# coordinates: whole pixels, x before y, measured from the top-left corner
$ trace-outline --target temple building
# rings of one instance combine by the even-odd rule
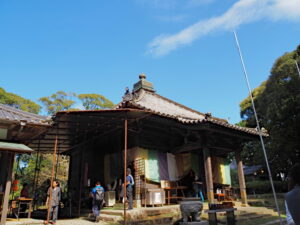
[[[258,132],[254,129],[247,128],[234,125],[223,119],[217,118],[208,113],[201,113],[160,95],[155,90],[152,83],[146,80],[146,76],[141,74],[138,81],[134,86],[132,91],[127,90],[122,100],[114,109],[107,110],[59,111],[53,118],[53,125],[40,139],[32,142],[29,146],[37,151],[44,152],[53,152],[55,138],[58,137],[58,153],[70,155],[70,163],[68,187],[70,195],[79,215],[82,208],[84,208],[90,187],[95,181],[100,180],[104,186],[114,186],[118,180],[123,178],[124,166],[132,168],[135,179],[135,202],[143,201],[145,197],[144,193],[146,188],[164,188],[165,182],[177,183],[178,187],[186,186],[183,180],[192,171],[200,177],[205,184],[205,191],[207,199],[212,203],[215,198],[216,187],[231,186],[230,169],[228,163],[228,154],[233,153],[237,161],[241,199],[243,204],[247,205],[247,199],[245,182],[240,154],[243,143],[250,140],[258,139]],[[173,200],[179,196],[166,196],[169,202]],[[126,164],[123,163],[126,157]]]

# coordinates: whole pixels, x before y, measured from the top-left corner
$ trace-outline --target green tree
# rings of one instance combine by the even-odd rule
[[[266,146],[270,163],[275,173],[280,172],[287,172],[291,165],[299,161],[300,147],[300,79],[295,63],[296,60],[300,65],[300,46],[298,46],[296,50],[285,54],[276,60],[272,68],[270,77],[252,92],[253,97],[254,96],[256,106],[261,126],[266,128],[271,136],[266,141]],[[252,142],[245,144],[244,159],[250,163],[260,164],[264,164],[261,149],[258,143]],[[247,127],[256,127],[250,98],[248,97],[240,103],[242,121],[243,120]]]
[[[81,94],[77,96],[81,101],[86,110],[104,109],[106,109],[113,108],[114,104],[108,99],[103,96],[104,95],[96,94]]]
[[[23,98],[13,93],[6,92],[5,89],[4,89],[0,87],[0,103],[8,105],[11,105],[16,106],[22,110],[33,113],[38,114],[41,108],[41,106],[32,101],[28,99]]]
[[[73,93],[68,93],[61,91],[57,91],[57,92],[47,97],[41,97],[39,100],[44,106],[45,109],[49,115],[53,114],[59,111],[71,110],[73,108],[71,108],[75,103],[76,102],[72,99],[77,95]]]
[[[250,96],[247,97],[247,98],[243,100],[240,104],[240,108],[241,112],[240,113],[242,120],[240,123],[244,125],[244,126],[256,128],[256,123],[253,112],[253,109]],[[252,91],[252,96],[258,112],[261,110],[260,101],[257,101],[265,90],[267,81],[263,81],[261,85],[256,88]]]
[[[41,157],[40,163],[37,168],[36,165],[38,155],[35,153],[26,158],[26,161],[22,161],[23,167],[20,168],[21,172],[18,173],[20,178],[21,184],[28,183],[30,187],[30,191],[33,196],[33,191],[35,191],[42,203],[46,199],[47,179],[51,179],[53,154],[43,154],[39,157]],[[69,157],[64,155],[58,155],[56,174],[55,178],[60,181],[61,186],[63,191],[66,191],[67,185],[69,165]],[[36,190],[33,190],[34,177],[36,173]],[[35,172],[36,167],[37,171]]]

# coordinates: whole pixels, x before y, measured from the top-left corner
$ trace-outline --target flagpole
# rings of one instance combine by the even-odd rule
[[[264,141],[262,136],[262,132],[260,127],[256,109],[254,101],[252,94],[250,83],[248,77],[247,71],[245,65],[242,54],[238,39],[236,32],[234,30],[234,34],[236,43],[240,58],[243,69],[244,74],[248,89],[253,109],[254,115],[256,122],[262,148],[266,164],[270,182],[271,184],[272,190],[274,197],[275,202],[278,215],[280,219],[280,224],[283,225],[283,223],[280,212],[277,198],[276,193],[273,182],[271,171],[269,164]]]

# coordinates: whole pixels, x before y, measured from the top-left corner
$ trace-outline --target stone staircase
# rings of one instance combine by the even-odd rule
[[[130,224],[140,225],[141,224],[150,224],[150,221],[152,221],[151,224],[171,224],[178,219],[180,215],[179,210],[179,206],[177,205],[171,205],[173,206],[155,207],[143,208],[135,209],[128,211],[127,212],[127,220],[132,222]],[[113,210],[105,209],[103,210],[102,210],[100,215],[100,219],[105,222],[116,223],[123,221],[123,218],[124,214],[123,210]]]
[[[172,224],[180,218],[180,212],[179,205],[173,205],[169,206],[159,207],[154,207],[134,209],[127,212],[127,220],[132,222],[129,223],[135,225],[154,224]],[[268,218],[275,217],[278,215],[274,210],[263,207],[252,207],[250,206],[246,207],[242,207],[237,203],[234,207],[238,209],[235,212],[237,223],[239,225],[245,224],[248,220],[249,221],[262,218]],[[123,220],[123,210],[105,209],[101,211],[100,220],[109,224],[121,224]],[[219,213],[218,216],[224,223],[226,214],[225,213]],[[208,214],[203,212],[201,218],[204,221],[208,219]],[[208,204],[204,203],[204,210],[208,210]]]
[[[237,225],[241,225],[246,224],[250,221],[254,221],[260,219],[274,219],[274,221],[279,219],[278,216],[277,212],[274,211],[274,210],[263,207],[245,207],[235,206],[237,209],[237,211],[235,211],[236,221],[237,219]],[[221,218],[222,221],[225,222],[225,213],[219,213],[217,218]],[[278,224],[278,222],[279,221],[273,223],[275,224]],[[202,219],[207,219],[207,217],[206,217]],[[268,224],[274,224],[272,223],[270,223]],[[256,225],[260,225],[262,224],[258,224]]]

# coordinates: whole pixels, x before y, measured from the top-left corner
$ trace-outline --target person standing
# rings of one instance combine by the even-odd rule
[[[300,225],[300,164],[298,163],[291,168],[289,176],[290,179],[289,186],[290,191],[285,195],[285,199],[287,208],[287,212],[289,212],[293,220],[296,225]],[[286,221],[290,224],[292,224],[291,222],[291,218],[289,217],[288,217],[290,221]]]
[[[24,183],[23,186],[22,191],[21,189],[20,197],[29,198],[29,188],[27,183]]]
[[[47,194],[47,198],[46,205],[48,205],[50,206],[50,220],[52,217],[52,221],[51,224],[56,224],[56,222],[58,215],[58,211],[59,205],[61,198],[61,190],[59,186],[59,182],[56,180],[54,180],[52,184],[52,187],[49,187]],[[49,205],[50,195],[50,192],[51,194],[51,201]],[[48,221],[45,221],[45,224],[48,224]]]
[[[104,194],[105,190],[104,189],[99,181],[98,180],[95,184],[95,186],[92,190],[91,193],[93,200],[92,205],[92,209],[95,220],[95,222],[98,222],[100,218],[99,217],[101,208],[104,202]]]
[[[193,197],[195,196],[194,189],[195,173],[192,169],[191,169],[188,174],[184,179],[183,182],[186,187],[187,185],[187,196],[189,197]]]
[[[201,179],[196,174],[195,177],[193,184],[193,187],[195,195],[195,197],[200,197],[202,202],[204,202],[204,198],[202,190],[202,187],[203,183]]]
[[[126,193],[128,201],[128,210],[134,209],[133,208],[133,190],[134,180],[132,175],[131,174],[131,169],[129,168],[127,168],[126,173],[127,177],[126,175]]]
[[[27,183],[25,183],[24,182],[23,187],[20,193],[20,197],[23,198],[29,198],[29,188]],[[20,209],[21,212],[26,212],[27,206],[26,204],[21,204]]]

